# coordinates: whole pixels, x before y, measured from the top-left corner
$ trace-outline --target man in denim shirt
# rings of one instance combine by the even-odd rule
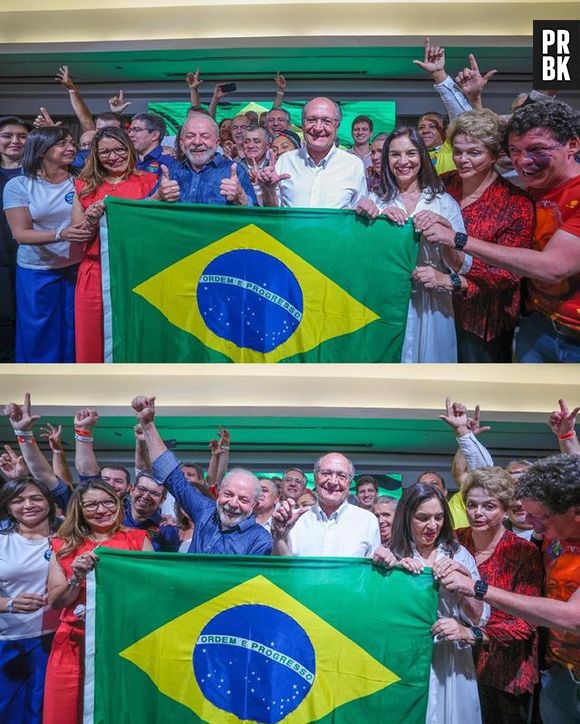
[[[245,169],[216,152],[219,139],[219,128],[211,117],[202,113],[191,113],[180,131],[179,146],[185,158],[169,170],[165,165],[161,166],[162,173],[158,189],[153,198],[169,202],[177,202],[211,204],[226,204],[246,206],[258,205],[255,193]]]
[[[261,492],[259,481],[251,472],[240,468],[233,469],[225,477],[219,487],[217,501],[210,500],[188,482],[175,455],[167,449],[155,426],[155,398],[139,396],[133,399],[132,406],[142,427],[151,463],[151,471],[155,480],[162,482],[194,523],[194,532],[188,552],[239,555],[270,555],[272,550],[272,539],[268,531],[256,522],[253,511]]]

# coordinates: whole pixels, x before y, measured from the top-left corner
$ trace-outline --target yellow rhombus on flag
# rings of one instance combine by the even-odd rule
[[[204,721],[230,724],[253,721],[240,719],[227,703],[238,697],[241,690],[248,699],[260,696],[243,677],[245,673],[234,667],[225,674],[221,684],[204,669],[197,671],[194,665],[196,650],[203,649],[202,661],[206,660],[213,647],[232,647],[238,654],[245,648],[249,663],[251,656],[263,657],[294,670],[302,679],[306,693],[296,707],[291,703],[278,702],[278,706],[289,708],[287,716],[276,714],[272,720],[292,724],[305,724],[319,719],[343,704],[373,694],[398,681],[399,677],[380,663],[354,642],[262,575],[257,575],[196,607],[152,632],[118,654],[144,671],[163,694],[188,708]],[[224,613],[245,606],[259,606],[282,613],[303,630],[314,651],[314,672],[261,641],[234,635],[208,635],[204,632],[208,624]],[[222,685],[232,687],[219,695],[229,710],[217,707],[206,695],[209,685],[217,691]],[[233,690],[237,677],[238,691]],[[264,690],[265,698],[271,693]]]

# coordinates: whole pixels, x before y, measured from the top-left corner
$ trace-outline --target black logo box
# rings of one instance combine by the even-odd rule
[[[539,20],[533,20],[533,83],[536,90],[580,91],[580,20],[553,20],[549,21]],[[567,41],[567,45],[564,49],[568,51],[566,56],[561,55],[562,47],[558,47],[558,39]],[[554,60],[544,61],[544,40],[548,42],[553,39],[553,43],[546,47],[546,56]],[[564,77],[558,78],[558,70],[562,71],[564,69],[568,72],[569,80]],[[545,74],[551,67],[556,72]]]

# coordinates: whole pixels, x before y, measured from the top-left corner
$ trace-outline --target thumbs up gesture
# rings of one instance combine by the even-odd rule
[[[231,167],[230,176],[223,179],[220,184],[220,194],[225,197],[228,202],[240,205],[247,205],[248,201],[247,196],[239,180],[237,170],[237,163],[232,163]]]
[[[160,183],[158,191],[158,198],[163,201],[170,202],[175,202],[179,200],[181,194],[178,182],[170,178],[168,169],[165,165],[161,165],[161,170]]]

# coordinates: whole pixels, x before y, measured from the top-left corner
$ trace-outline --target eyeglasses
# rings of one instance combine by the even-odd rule
[[[127,132],[129,133],[133,132],[137,133],[145,131],[147,132],[151,132],[148,128],[142,127],[134,127],[130,126]]]
[[[342,471],[337,471],[325,469],[323,470],[319,470],[318,474],[321,478],[326,479],[332,478],[334,476],[342,482],[348,482],[350,479],[350,475]]]
[[[286,477],[286,475],[283,479],[283,482],[288,482],[295,483],[300,485],[304,485],[305,481],[301,478],[293,477]]]
[[[532,160],[541,160],[547,158],[551,153],[558,148],[562,148],[564,144],[553,144],[552,146],[536,147],[521,149],[514,149],[510,148],[508,154],[511,160],[526,156]]]
[[[113,155],[119,157],[124,157],[129,154],[129,150],[122,147],[117,148],[108,150],[98,150],[97,155],[101,158],[107,158]]]
[[[326,117],[319,117],[309,116],[304,119],[305,126],[313,126],[320,122],[322,123],[323,127],[328,128],[332,128],[338,123],[337,119]]]
[[[91,513],[96,512],[99,507],[101,506],[107,510],[112,511],[118,507],[118,501],[110,498],[104,500],[98,501],[90,501],[81,503],[81,507],[87,512]]]
[[[161,498],[163,494],[162,492],[153,491],[141,485],[135,485],[134,488],[138,493],[144,496],[147,495],[152,498],[156,500]]]

